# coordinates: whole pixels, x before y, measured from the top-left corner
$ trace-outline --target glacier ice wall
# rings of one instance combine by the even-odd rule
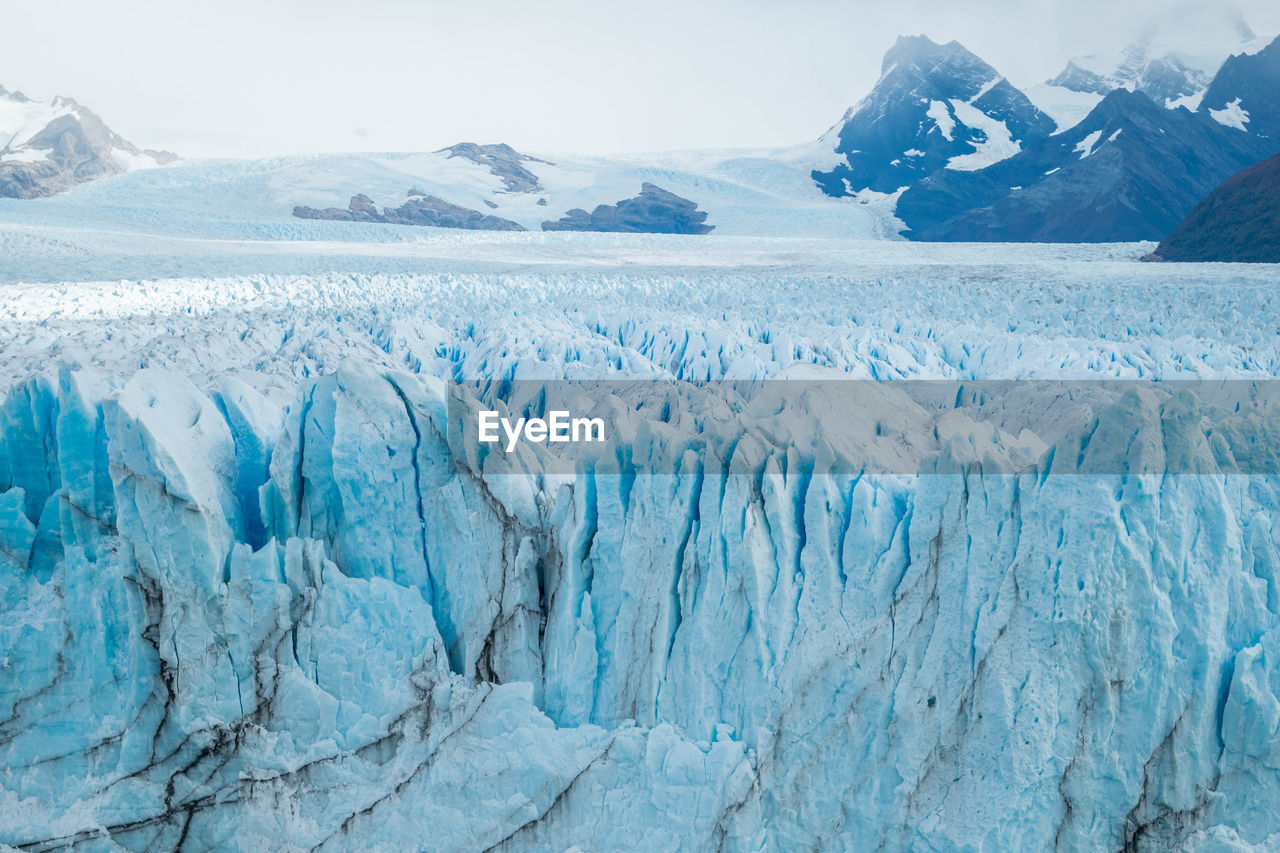
[[[13,386],[0,408],[0,842],[24,849],[766,849],[1274,849],[1280,842],[1280,557],[1275,544],[1280,478],[1221,474],[1089,476],[1040,468],[1021,474],[848,475],[820,449],[741,442],[728,457],[690,452],[677,472],[646,471],[645,449],[564,475],[542,469],[536,456],[479,453],[450,439],[445,383],[425,375],[345,361],[335,372],[303,381],[283,408],[234,378],[206,392],[174,372],[70,369]],[[1056,467],[1123,447],[1137,470],[1159,470],[1166,456],[1194,457],[1214,473],[1223,448],[1242,455],[1273,438],[1265,423],[1214,439],[1173,399],[1152,422],[1122,398],[1097,415],[1111,438],[1063,437]]]

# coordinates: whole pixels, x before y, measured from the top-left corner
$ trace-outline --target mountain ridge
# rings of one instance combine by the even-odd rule
[[[957,41],[937,42],[925,35],[900,36],[883,56],[879,81],[816,142],[771,151],[661,153],[628,157],[534,157],[503,143],[462,142],[430,153],[370,155],[360,159],[365,174],[328,174],[318,181],[301,181],[277,214],[341,221],[540,229],[617,228],[621,209],[707,210],[725,233],[829,233],[847,221],[861,236],[903,236],[915,240],[1092,242],[1160,239],[1227,176],[1280,150],[1280,38],[1254,51],[1249,26],[1230,17],[1198,55],[1182,42],[1157,34],[1135,44],[1111,76],[1073,86],[1107,92],[1072,91],[1074,115],[1046,109],[996,69]],[[0,195],[28,198],[49,195],[136,167],[160,164],[173,155],[137,149],[70,98],[42,104],[0,88]],[[418,180],[432,200],[387,205],[382,213],[328,207],[336,197],[398,198]],[[1211,79],[1165,78],[1169,69],[1199,73],[1214,63],[1223,45],[1239,42],[1252,46],[1226,58]],[[661,186],[670,200],[642,190]],[[857,205],[868,214],[848,217]]]
[[[1103,242],[1158,239],[1169,231],[1196,202],[1244,164],[1258,160],[1269,151],[1266,141],[1234,132],[1183,108],[1168,111],[1142,93],[1119,89],[1109,94],[1080,125],[1038,143],[1013,159],[971,175],[939,172],[907,190],[898,201],[897,214],[911,230],[906,236],[921,240],[968,241]]]
[[[70,98],[59,96],[47,102],[36,101],[19,92],[13,92],[0,88],[0,197],[35,198],[53,195],[83,183],[134,169],[165,165],[177,159],[173,153],[139,148],[110,129],[97,114]]]

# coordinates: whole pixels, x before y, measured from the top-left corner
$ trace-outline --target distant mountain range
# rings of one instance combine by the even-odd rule
[[[1071,61],[1061,74],[1029,94],[1016,89],[992,67],[955,42],[939,46],[923,36],[900,39],[884,58],[884,72],[876,87],[823,138],[843,159],[833,169],[814,169],[813,178],[828,195],[865,200],[869,194],[890,194],[907,237],[920,240],[1085,242],[1161,239],[1214,187],[1239,170],[1280,151],[1280,39],[1266,44],[1232,13],[1216,28],[1202,22],[1205,38],[1198,53],[1175,47],[1154,31],[1116,58],[1089,57]],[[1074,112],[1094,101],[1077,121]]]
[[[827,136],[844,161],[829,171],[814,171],[814,178],[829,196],[857,196],[865,190],[888,194],[917,182],[942,169],[971,172],[1008,158],[1029,142],[1050,135],[1056,128],[1055,122],[988,64],[955,42],[940,46],[924,36],[902,37],[884,57],[881,78],[869,95],[852,108]]]
[[[1022,90],[958,42],[939,44],[922,35],[899,38],[885,55],[878,83],[815,143],[768,151],[684,152],[626,157],[534,157],[502,144],[461,143],[429,154],[364,156],[355,172],[289,179],[295,195],[273,208],[277,216],[349,222],[495,230],[624,230],[696,234],[709,232],[708,215],[720,233],[902,235],[914,240],[1075,242],[1161,240],[1210,192],[1231,175],[1280,152],[1280,40],[1261,39],[1236,12],[1200,3],[1173,13],[1118,55],[1077,57],[1046,82]],[[93,113],[66,98],[40,104],[0,88],[0,196],[33,197],[57,193],[89,180],[169,161],[174,155],[140,150],[108,129]]]
[[[570,231],[620,233],[705,234],[716,227],[704,224],[708,214],[697,209],[698,204],[645,181],[637,197],[621,200],[614,205],[598,204],[591,213],[579,208],[570,209],[559,220],[544,220],[541,224],[542,231]],[[370,196],[361,194],[351,197],[347,208],[316,208],[300,205],[294,207],[292,216],[304,219],[424,226],[487,231],[526,231],[526,227],[516,222],[449,202],[415,189],[409,191],[407,201],[398,207],[385,206],[380,213]],[[506,183],[505,192],[532,192],[542,189],[534,175],[523,189],[513,189],[507,181],[508,171],[483,159],[478,161]],[[494,147],[465,143],[444,151],[465,147],[472,150]],[[496,208],[497,202],[485,201]]]
[[[363,193],[352,196],[346,209],[338,208],[317,209],[300,205],[293,207],[293,217],[307,219],[425,226],[472,230],[521,231],[527,229],[515,222],[448,202],[436,196],[415,189],[409,191],[407,201],[395,209],[387,205],[380,214],[372,199]]]
[[[35,101],[18,92],[11,92],[0,86],[0,197],[31,198],[52,195],[88,181],[140,168],[166,164],[176,159],[172,153],[141,149],[111,131],[96,114],[69,98],[59,97],[47,102]]]
[[[1257,262],[1280,263],[1280,154],[1235,174],[1201,201],[1159,246],[1149,260],[1218,262]]]

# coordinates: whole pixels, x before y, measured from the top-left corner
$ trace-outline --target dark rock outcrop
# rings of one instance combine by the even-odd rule
[[[487,215],[475,210],[451,203],[432,195],[409,200],[398,208],[383,208],[383,218],[387,223],[473,230],[508,231],[525,231],[524,227],[513,221],[493,215]]]
[[[379,216],[375,205],[369,197],[362,194],[358,194],[351,199],[349,203],[349,208],[352,213],[371,218],[372,220],[377,221]]]
[[[546,161],[522,154],[505,144],[478,145],[474,143],[461,143],[444,149],[437,153],[447,152],[450,158],[459,157],[469,160],[487,168],[491,173],[502,180],[507,192],[538,192],[543,190],[536,175],[523,166],[524,162],[548,163]]]
[[[306,219],[338,221],[368,222],[474,230],[509,231],[527,230],[516,222],[451,203],[432,195],[425,195],[417,190],[411,190],[407,201],[398,208],[384,207],[380,214],[370,197],[360,194],[352,197],[347,209],[335,208],[318,209],[304,206],[294,206],[293,216]]]
[[[1113,58],[1095,56],[1079,57],[1068,62],[1063,71],[1048,81],[1047,85],[1104,96],[1119,88],[1141,92],[1162,106],[1195,103],[1233,51],[1248,47],[1258,39],[1235,4],[1191,1],[1158,15],[1143,29],[1138,38]],[[1196,48],[1188,53],[1185,37],[1189,33],[1198,33]]]
[[[1200,202],[1147,259],[1170,261],[1246,262],[1280,263],[1280,154],[1233,175]]]
[[[382,223],[386,221],[368,196],[357,194],[350,199],[348,209],[332,208],[318,209],[305,206],[295,206],[293,210],[293,216],[308,219],[337,221],[376,222]]]
[[[571,209],[559,220],[542,222],[543,231],[579,231],[681,234],[708,234],[715,226],[704,225],[708,213],[697,210],[697,204],[650,183],[643,183],[639,196],[622,200],[613,205],[599,205],[590,213],[580,209]]]

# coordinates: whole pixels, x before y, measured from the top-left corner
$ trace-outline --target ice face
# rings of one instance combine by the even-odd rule
[[[729,454],[706,453],[691,416],[632,443],[636,451],[559,474],[536,452],[485,452],[450,433],[449,384],[560,376],[787,377],[818,370],[861,376],[1131,375],[1275,375],[1276,345],[1265,329],[1274,286],[1246,271],[1193,269],[1163,290],[1144,264],[979,259],[941,272],[898,265],[810,282],[818,308],[776,308],[800,284],[785,275],[684,270],[572,279],[482,276],[235,279],[75,285],[40,313],[41,287],[13,288],[0,438],[0,841],[10,845],[206,849],[1040,849],[1274,847],[1280,790],[1280,603],[1276,476],[1223,474],[1222,459],[1275,446],[1273,417],[1211,432],[1195,409],[1161,391],[1155,420],[1138,396],[1105,401],[1084,434],[1050,436],[1052,463],[1017,475],[981,471],[921,475],[849,473],[835,449],[797,432],[781,446],[740,441]],[[1207,474],[1072,474],[1100,457],[1116,468],[1202,470]],[[51,338],[91,366],[36,370]],[[1041,445],[992,432],[985,454]],[[659,443],[681,466],[650,471]],[[1211,298],[1233,276],[1231,304]]]

